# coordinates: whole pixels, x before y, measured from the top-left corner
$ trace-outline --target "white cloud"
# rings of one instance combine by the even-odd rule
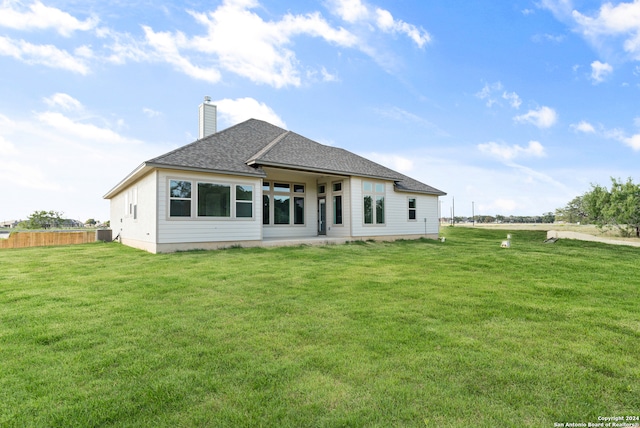
[[[494,142],[484,143],[477,146],[480,151],[504,161],[510,161],[519,157],[542,157],[546,156],[545,150],[542,144],[536,141],[530,141],[527,147],[523,147],[517,144],[510,146],[506,144],[501,144]]]
[[[522,100],[516,92],[509,92],[505,90],[503,85],[500,81],[490,84],[486,83],[480,91],[475,94],[476,97],[482,100],[486,100],[486,107],[492,107],[495,105],[501,105],[499,99],[501,98],[507,101],[512,108],[518,109],[522,103]]]
[[[12,196],[12,204],[0,206],[0,215],[4,218],[24,218],[35,210],[54,210],[64,212],[67,217],[83,220],[91,217],[108,220],[108,202],[102,199],[102,195],[143,161],[168,150],[171,146],[157,142],[149,144],[119,133],[110,127],[86,123],[64,114],[49,110],[24,118],[13,118],[0,112],[0,149],[2,153],[2,166],[0,170],[0,181],[15,190]],[[105,119],[87,112],[88,108],[83,107],[83,116],[91,116],[94,122],[107,123]],[[119,150],[114,150],[113,144],[126,144],[126,156]],[[53,102],[52,108],[59,109],[61,104]],[[57,99],[54,94],[49,100]]]
[[[388,153],[366,153],[362,155],[390,168],[400,171],[422,182],[434,186],[448,194],[440,198],[442,215],[449,216],[453,198],[455,198],[455,215],[471,216],[472,201],[475,203],[475,214],[492,215],[500,214],[529,215],[541,214],[563,206],[576,195],[582,193],[594,176],[593,166],[581,170],[536,170],[518,165],[512,162],[482,164],[477,162],[477,156],[461,157],[434,157],[433,148],[423,150],[406,152],[396,150]],[[607,179],[612,172],[604,170],[598,175]],[[403,159],[411,162],[403,163]]]
[[[332,82],[339,81],[339,79],[337,75],[332,74],[327,71],[325,67],[322,67],[321,71],[322,79],[323,81],[328,82]]]
[[[487,107],[492,107],[497,101],[495,93],[503,90],[502,82],[496,82],[491,84],[487,83],[486,82],[484,86],[481,91],[480,91],[474,95],[481,100],[486,100]]]
[[[16,150],[15,145],[10,142],[6,140],[0,135],[0,153],[2,153],[4,157],[5,156],[6,156],[18,153],[17,148]]]
[[[162,113],[158,111],[148,108],[144,107],[146,108],[143,108],[143,112],[147,117],[152,118],[162,116]]]
[[[596,16],[588,16],[581,13],[576,10],[572,11],[572,16],[584,35],[591,40],[597,43],[602,43],[605,37],[613,36],[617,37],[621,36],[624,39],[623,48],[634,60],[640,59],[640,1],[636,0],[632,2],[621,2],[615,5],[609,2],[603,4]]]
[[[609,64],[598,61],[591,62],[592,73],[591,71],[591,77],[594,83],[595,84],[603,82],[607,76],[613,72],[613,67]]]
[[[83,110],[83,106],[81,102],[69,95],[64,93],[57,93],[49,97],[45,97],[43,100],[48,106],[53,108],[58,107],[63,110],[70,111],[79,111]]]
[[[635,151],[640,151],[640,134],[635,134],[630,137],[626,138],[623,139],[623,142],[630,147]]]
[[[573,130],[577,132],[588,133],[595,133],[595,129],[593,125],[588,122],[584,121],[582,121],[577,124],[571,124],[570,126]]]
[[[560,43],[565,40],[565,36],[563,35],[541,34],[537,34],[532,37],[532,41],[539,43],[545,41],[555,43]]]
[[[369,16],[369,11],[367,7],[359,0],[333,0],[332,3],[334,8],[334,12],[344,20],[348,22],[353,23],[357,21],[364,20]]]
[[[364,157],[394,170],[402,173],[407,174],[411,173],[414,169],[415,165],[412,159],[403,156],[392,154],[387,154],[377,153],[373,152],[362,155]]]
[[[183,33],[179,32],[174,34],[167,32],[154,32],[149,26],[143,26],[143,28],[148,45],[155,51],[155,59],[166,62],[172,65],[179,71],[191,77],[212,83],[216,83],[220,81],[221,75],[216,67],[212,67],[204,68],[194,64],[188,57],[180,53],[180,48],[187,44],[187,38]]]
[[[83,123],[57,112],[48,111],[46,112],[38,113],[36,117],[42,123],[70,137],[74,137],[83,140],[104,144],[140,144],[141,141],[125,137],[110,129],[97,126],[93,124]]]
[[[104,61],[118,65],[122,65],[129,61],[141,62],[146,61],[159,60],[153,56],[153,50],[150,51],[146,41],[142,40],[136,40],[132,35],[124,33],[120,33],[105,27],[101,27],[95,30],[98,38],[106,40],[105,47],[110,53],[109,55],[105,54],[102,58]]]
[[[514,117],[514,120],[519,123],[530,123],[540,128],[548,128],[554,125],[557,121],[557,113],[551,107],[544,106],[536,110],[529,110],[529,112],[525,114]]]
[[[412,24],[409,24],[401,20],[394,19],[391,13],[385,9],[377,8],[376,11],[376,25],[383,31],[389,33],[399,33],[404,34],[410,38],[415,44],[421,48],[431,41],[431,35],[426,30],[419,28]]]
[[[92,29],[98,24],[98,19],[92,16],[83,21],[81,21],[69,14],[53,7],[46,6],[39,1],[32,3],[27,9],[23,8],[16,8],[16,6],[21,6],[21,2],[3,1],[0,5],[0,26],[20,30],[31,30],[36,29],[40,30],[49,29],[53,29],[63,36],[68,37],[75,31],[87,31]]]
[[[573,10],[572,0],[539,0],[538,6],[549,10],[559,19],[565,19],[568,17],[570,17]]]
[[[0,36],[0,55],[9,56],[28,64],[37,64],[46,66],[52,68],[62,69],[85,75],[89,73],[89,68],[83,60],[74,57],[66,51],[59,49],[52,45],[38,45],[32,44],[23,40],[16,40],[6,37]]]
[[[226,0],[209,12],[187,11],[204,30],[197,34],[193,31],[167,30],[162,31],[149,25],[142,25],[142,37],[120,32],[105,26],[98,26],[98,19],[92,16],[82,20],[59,9],[43,5],[39,0],[28,7],[20,7],[21,3],[5,0],[0,9],[0,24],[21,30],[54,29],[64,36],[70,36],[76,31],[89,31],[100,40],[97,50],[90,44],[64,49],[55,44],[38,45],[0,35],[0,55],[9,56],[28,64],[68,70],[79,74],[89,74],[91,62],[106,62],[121,65],[129,61],[140,62],[161,62],[171,65],[174,69],[195,79],[211,83],[219,83],[225,71],[248,79],[255,83],[269,85],[278,88],[303,85],[305,77],[312,81],[319,75],[325,83],[339,80],[322,65],[311,67],[301,64],[294,49],[296,38],[302,36],[316,38],[328,44],[346,48],[357,49],[370,56],[386,69],[392,69],[396,62],[389,59],[390,54],[369,43],[373,30],[381,33],[404,34],[421,48],[430,41],[430,34],[423,29],[393,17],[389,11],[368,5],[358,0],[334,0],[330,7],[351,26],[357,26],[359,36],[345,27],[332,25],[318,11],[302,14],[287,13],[274,19],[265,18],[256,12],[263,8],[257,0]]]
[[[401,122],[416,124],[434,131],[436,135],[443,136],[449,136],[449,133],[439,127],[430,121],[420,116],[395,106],[392,107],[375,109],[376,113],[384,117]]]
[[[424,29],[399,19],[395,19],[390,11],[377,7],[370,6],[364,3],[360,0],[330,0],[329,6],[335,14],[345,21],[352,24],[360,22],[368,24],[386,33],[403,34],[413,41],[420,48],[431,42],[431,35]]]
[[[509,93],[505,91],[502,96],[504,100],[508,100],[511,107],[516,108],[514,109],[519,109],[520,106],[522,102],[520,98],[517,93],[513,92]]]
[[[189,51],[213,56],[214,66],[208,67],[205,74],[193,73],[194,77],[212,81],[219,81],[220,75],[215,73],[215,68],[221,68],[245,77],[257,83],[267,84],[278,88],[288,86],[301,86],[299,64],[294,51],[288,48],[294,36],[305,35],[320,38],[327,42],[346,47],[355,47],[358,39],[344,28],[335,29],[317,12],[304,15],[287,14],[280,21],[266,21],[250,10],[258,3],[228,0],[213,12],[205,13],[189,12],[197,21],[207,29],[206,35],[189,38],[181,33],[155,33],[149,27],[145,28],[147,39],[156,50],[160,57],[186,71],[193,67],[192,62],[185,54]]]
[[[629,147],[635,151],[640,151],[640,134],[635,134],[629,137],[627,135],[624,130],[617,128],[610,129],[602,131],[602,136],[605,138],[615,140],[621,142]]]
[[[231,126],[252,118],[266,121],[272,124],[286,129],[286,123],[268,106],[252,98],[247,97],[236,99],[224,99],[212,102],[217,106],[218,115],[220,123]]]

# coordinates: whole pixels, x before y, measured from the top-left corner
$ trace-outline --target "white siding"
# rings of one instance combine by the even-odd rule
[[[353,178],[351,182],[352,195],[351,206],[352,236],[356,237],[432,235],[439,233],[438,214],[438,197],[416,193],[400,192],[395,192],[393,182],[385,182],[385,225],[364,225],[363,191],[362,187],[363,179]],[[409,198],[416,198],[416,220],[409,220],[408,203]],[[374,179],[366,181],[376,182]]]
[[[224,242],[237,242],[258,240],[262,238],[261,230],[262,226],[262,213],[261,180],[255,178],[234,176],[193,173],[178,171],[163,170],[159,173],[158,188],[158,244],[185,243]],[[194,216],[190,218],[170,218],[168,210],[169,206],[169,183],[170,179],[189,180],[193,182],[194,189],[198,181],[213,182],[221,184],[238,185],[250,185],[254,186],[253,197],[253,218],[236,218],[232,216],[228,218],[198,218]],[[197,208],[197,202],[194,191],[192,203],[193,213]],[[231,192],[236,192],[233,186]],[[232,213],[235,208],[232,203]]]
[[[351,182],[349,178],[332,177],[326,180],[327,191],[326,195],[327,203],[327,237],[351,237],[351,206],[350,202],[351,194]],[[342,218],[343,222],[342,225],[333,225],[333,198],[334,200],[333,184],[341,181],[342,185],[342,192],[337,194],[342,194]]]
[[[155,243],[156,237],[156,216],[157,212],[156,208],[155,197],[157,184],[156,175],[158,175],[154,172],[147,175],[124,189],[118,194],[110,200],[110,218],[111,228],[113,232],[113,238],[119,237],[124,243],[126,240],[148,243]]]
[[[292,217],[290,225],[263,225],[263,238],[301,238],[314,237],[318,235],[318,225],[317,182],[316,177],[308,174],[300,174],[287,171],[281,171],[265,168],[268,177],[263,180],[271,183],[278,182],[297,184],[304,184],[305,188],[304,199],[304,225],[294,225]],[[260,201],[262,201],[262,193],[260,193]],[[259,221],[262,221],[262,213]],[[303,196],[301,194],[294,196]]]

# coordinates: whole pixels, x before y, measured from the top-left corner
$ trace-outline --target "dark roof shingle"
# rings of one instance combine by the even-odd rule
[[[297,134],[260,120],[251,119],[150,160],[145,163],[152,166],[181,168],[259,176],[266,176],[261,166],[269,166],[353,176],[371,177],[396,181],[396,190],[441,195],[446,193],[369,160],[343,149],[324,145]]]

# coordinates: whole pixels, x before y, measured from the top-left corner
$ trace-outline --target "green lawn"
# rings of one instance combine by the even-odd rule
[[[390,427],[395,426],[553,427],[555,423],[598,422],[598,416],[640,415],[640,280],[638,248],[563,240],[544,245],[545,232],[514,231],[511,249],[499,248],[506,231],[445,227],[446,242],[421,240],[390,243],[354,243],[336,246],[222,250],[153,255],[113,243],[0,251],[0,426],[168,426]]]

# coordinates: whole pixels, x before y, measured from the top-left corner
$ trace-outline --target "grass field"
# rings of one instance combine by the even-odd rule
[[[421,240],[390,243],[355,243],[333,246],[203,251],[153,255],[110,242],[62,247],[4,250],[0,252],[0,426],[168,426],[384,427],[397,426],[434,427],[553,427],[555,423],[596,423],[599,417],[640,416],[640,283],[637,248],[565,240],[544,245],[545,232],[514,230],[511,249],[499,248],[506,231],[443,227],[446,242]]]

